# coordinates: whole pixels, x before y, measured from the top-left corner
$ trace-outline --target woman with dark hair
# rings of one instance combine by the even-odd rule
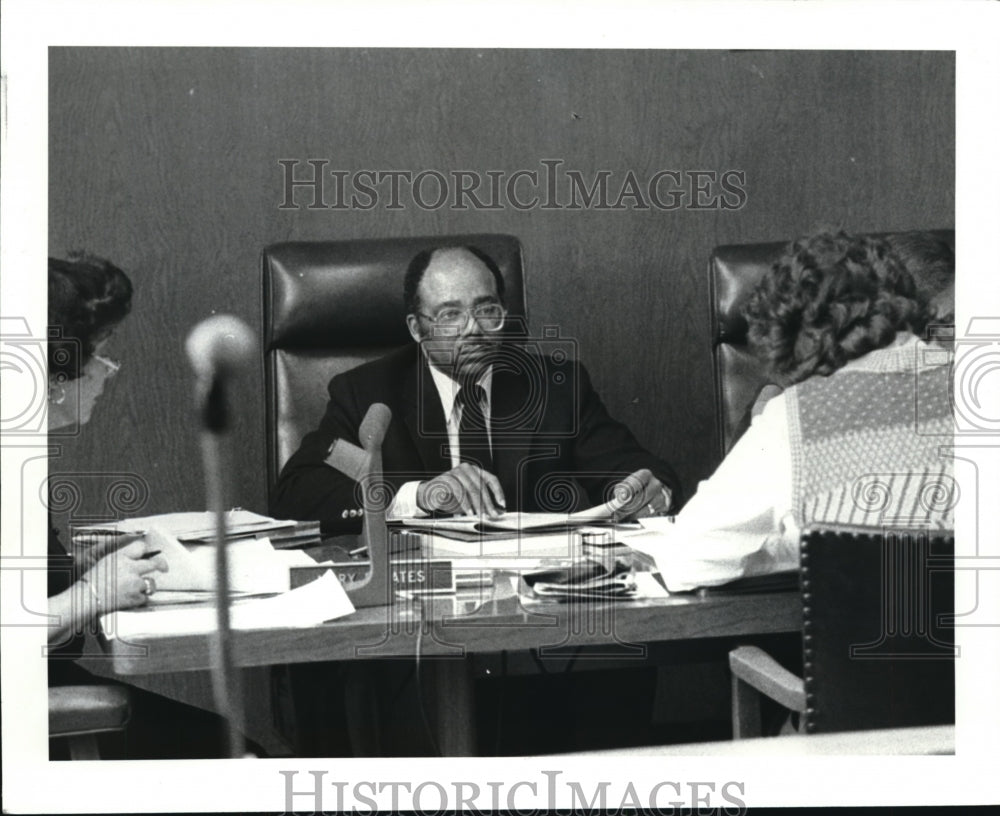
[[[936,335],[939,342],[953,336],[955,320],[955,255],[952,243],[939,233],[931,231],[909,231],[887,235],[886,239],[890,246],[909,271],[918,287],[930,296],[930,307],[933,314],[932,323],[939,327],[931,333]]]
[[[48,279],[49,369],[48,430],[85,425],[106,383],[120,366],[103,355],[112,332],[131,309],[132,286],[126,274],[105,259],[79,255],[68,261],[50,259]],[[164,556],[148,554],[145,540],[123,541],[110,552],[105,548],[69,556],[55,531],[50,529],[48,550],[49,686],[89,686],[107,681],[88,672],[74,661],[82,655],[86,630],[95,631],[98,616],[111,611],[145,605],[156,589],[155,575],[168,569]],[[222,726],[217,716],[132,687],[130,721],[125,735],[108,735],[101,751],[109,758],[187,758],[220,756]],[[65,747],[54,741],[50,747],[50,759],[67,758]]]
[[[117,372],[119,365],[101,354],[114,328],[127,315],[131,307],[132,285],[125,273],[106,260],[79,255],[69,261],[49,259],[48,288],[48,427],[50,431],[86,424],[107,380]],[[54,530],[50,530],[48,583],[49,607],[50,680],[58,685],[91,677],[69,661],[80,654],[85,626],[102,613],[145,604],[155,588],[155,572],[168,570],[163,556],[145,557],[146,547],[143,540],[134,541],[103,557],[79,565],[68,555]]]
[[[710,479],[706,480],[675,520],[668,547],[655,552],[669,590],[725,583],[739,577],[797,568],[800,530],[813,523],[880,527],[894,519],[936,528],[951,528],[957,495],[950,458],[938,453],[942,437],[952,434],[948,366],[918,368],[928,347],[919,337],[934,314],[901,260],[883,240],[832,231],[821,231],[795,241],[755,288],[745,307],[751,346],[785,390],[770,400]]]

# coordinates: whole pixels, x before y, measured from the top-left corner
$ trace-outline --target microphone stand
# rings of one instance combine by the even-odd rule
[[[226,721],[226,746],[228,758],[240,758],[244,755],[243,718],[243,701],[241,677],[234,664],[230,611],[229,568],[227,545],[225,477],[223,462],[223,438],[227,423],[223,381],[221,377],[215,377],[205,400],[201,444],[205,473],[208,508],[215,516],[216,575],[215,583],[217,626],[211,640],[213,694],[217,709]]]
[[[389,575],[389,549],[386,522],[386,486],[383,482],[381,447],[391,418],[391,410],[380,402],[369,407],[359,427],[360,448],[345,440],[337,440],[327,457],[326,464],[340,471],[359,483],[364,511],[362,537],[368,551],[369,567],[367,575],[360,581],[345,585],[345,590],[356,608],[386,605],[391,599]]]

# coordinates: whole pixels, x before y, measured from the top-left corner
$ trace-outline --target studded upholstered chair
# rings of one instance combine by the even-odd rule
[[[758,647],[744,646],[731,651],[734,738],[761,735],[761,695],[800,715],[800,729],[809,733],[935,725],[953,723],[955,710],[954,579],[954,536],[918,530],[815,529],[802,534],[800,583],[803,605],[803,678],[792,674]]]

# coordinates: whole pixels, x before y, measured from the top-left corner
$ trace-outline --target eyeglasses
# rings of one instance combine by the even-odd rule
[[[116,361],[94,353],[91,358],[105,367],[105,376],[109,377],[114,375],[121,369],[121,364]]]
[[[465,328],[471,319],[475,319],[481,329],[488,332],[497,331],[503,327],[505,321],[506,311],[504,307],[497,303],[488,303],[469,309],[461,309],[453,307],[447,307],[439,310],[434,316],[419,312],[417,314],[431,321],[436,328],[451,333],[457,333]]]

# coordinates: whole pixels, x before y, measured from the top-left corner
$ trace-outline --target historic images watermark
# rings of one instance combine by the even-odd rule
[[[47,398],[58,404],[68,399],[71,406],[79,402],[74,397],[79,385],[77,372],[71,377],[61,375],[51,380],[47,378],[46,343],[59,341],[55,360],[63,365],[78,358],[79,354],[72,354],[69,347],[77,344],[75,340],[61,337],[59,329],[49,329],[47,336],[35,335],[30,329],[26,317],[0,317],[0,366],[5,378],[4,398],[0,412],[0,432],[5,438],[20,437],[73,436],[79,432],[79,418],[53,433],[48,432],[45,423]]]
[[[341,813],[372,814],[384,810],[395,813],[408,811],[439,814],[461,810],[474,813],[503,811],[516,814],[598,812],[676,813],[678,809],[689,809],[695,813],[745,814],[746,784],[742,781],[693,781],[663,780],[648,786],[628,782],[604,780],[582,782],[568,778],[560,770],[541,770],[541,777],[478,782],[453,780],[446,783],[430,780],[414,783],[406,781],[327,779],[328,770],[310,770],[301,774],[295,770],[280,770],[279,774],[283,777],[285,813],[319,813],[333,811]]]
[[[330,159],[279,159],[281,190],[280,210],[312,209],[347,210],[404,210],[413,206],[422,210],[450,209],[460,211],[598,210],[603,211],[644,210],[738,210],[746,205],[748,198],[746,172],[734,169],[659,169],[649,174],[605,169],[587,172],[563,167],[563,159],[540,159],[539,167],[512,170],[438,169],[407,170],[362,168],[355,171],[330,167]]]

